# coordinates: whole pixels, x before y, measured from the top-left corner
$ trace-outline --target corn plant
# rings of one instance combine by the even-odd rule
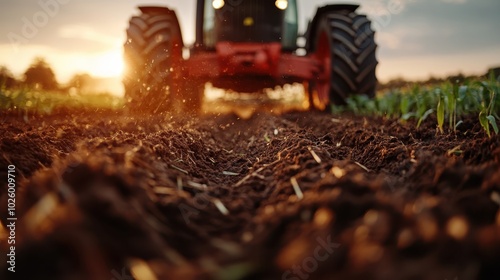
[[[395,117],[399,117],[398,113],[398,109],[400,101],[402,94],[400,93],[391,93],[393,94],[389,94],[385,100],[384,105],[383,111],[382,112],[389,118]]]
[[[439,97],[439,101],[437,105],[437,118],[438,128],[441,133],[445,132],[444,131],[443,128],[445,116],[445,100],[444,95],[443,95],[439,92],[438,91]]]
[[[457,100],[459,88],[459,84],[455,83],[454,82],[452,90],[448,92],[448,109],[449,127],[455,131],[456,131],[457,117]]]
[[[416,126],[417,130],[425,119],[426,120],[428,117],[429,116],[434,113],[434,110],[433,109],[429,109],[423,113],[418,119],[418,121]]]
[[[432,108],[428,108],[433,104],[429,94],[428,93],[426,89],[421,89],[420,87],[416,86],[415,87],[412,91],[412,96],[415,98],[416,102],[416,111],[415,116],[418,121],[416,127],[417,129],[421,126],[422,122],[426,120],[426,119],[436,111]]]
[[[490,78],[490,83],[483,82],[481,84],[483,91],[482,90],[483,96],[482,94],[483,99],[481,103],[482,108],[479,114],[479,120],[481,125],[488,136],[491,137],[490,125],[493,129],[494,133],[498,135],[499,131],[498,126],[496,122],[496,118],[498,118],[494,110],[496,106],[497,101],[497,97],[499,89],[498,83],[495,83],[493,78]]]

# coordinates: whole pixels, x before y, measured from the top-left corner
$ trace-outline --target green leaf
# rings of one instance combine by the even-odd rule
[[[416,116],[416,113],[412,112],[408,112],[410,113],[407,113],[403,115],[402,115],[401,119],[405,121],[409,120],[411,118]]]
[[[400,109],[401,115],[404,115],[408,113],[410,108],[411,103],[410,102],[410,98],[407,96],[402,96],[401,98],[400,105]]]
[[[495,117],[492,115],[490,115],[486,117],[488,120],[490,125],[492,126],[495,133],[496,134],[498,135],[499,133],[499,129],[497,125]]]
[[[479,120],[481,125],[485,131],[489,138],[490,137],[491,137],[489,125],[489,121],[484,111],[481,111],[479,115]]]
[[[438,103],[437,110],[437,115],[438,127],[441,133],[443,133],[443,129],[445,113],[445,104],[444,99],[445,98],[441,97]]]
[[[496,95],[496,91],[492,90],[490,90],[490,98],[488,106],[488,114],[491,115],[493,114],[494,110]]]
[[[423,115],[422,115],[418,121],[417,125],[417,129],[418,129],[423,121],[430,115],[435,111],[432,109],[427,110]]]
[[[359,111],[359,104],[357,104],[356,99],[352,98],[348,98],[346,101],[348,109],[352,112],[357,115]]]
[[[255,270],[255,265],[251,263],[239,263],[225,267],[223,267],[220,271],[216,273],[215,278],[215,279],[222,280],[231,280],[244,279],[248,279],[248,276],[252,274],[250,273]]]
[[[469,89],[468,86],[460,86],[458,92],[458,99],[462,101],[463,100],[464,100]]]

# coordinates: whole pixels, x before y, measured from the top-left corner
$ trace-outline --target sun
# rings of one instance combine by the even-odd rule
[[[124,70],[124,63],[122,53],[119,51],[111,51],[99,54],[98,54],[92,59],[94,62],[90,67],[89,71],[92,76],[105,78],[108,77],[116,77],[121,76]]]

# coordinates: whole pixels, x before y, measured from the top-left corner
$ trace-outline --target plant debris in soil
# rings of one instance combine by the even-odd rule
[[[133,116],[112,112],[91,113],[65,113],[26,119],[11,115],[0,115],[2,135],[0,139],[0,178],[7,178],[7,166],[16,165],[16,234],[15,255],[16,273],[10,273],[7,254],[0,255],[3,279],[369,279],[500,279],[500,136],[487,137],[473,118],[465,120],[456,133],[439,134],[431,120],[417,130],[414,124],[379,118],[364,118],[305,112],[291,112],[278,116],[260,111],[247,120],[233,114],[207,115],[194,118],[166,116]],[[8,251],[7,207],[2,207],[0,237],[2,252]],[[1,205],[7,206],[8,192],[5,184],[0,191]]]

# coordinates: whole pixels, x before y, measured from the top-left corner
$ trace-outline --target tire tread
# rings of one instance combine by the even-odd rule
[[[331,35],[330,40],[332,56],[332,70],[330,100],[335,103],[345,103],[345,99],[349,96],[355,94],[365,94],[370,97],[374,97],[377,81],[375,72],[378,64],[376,57],[377,46],[374,40],[375,33],[371,28],[371,21],[364,15],[360,15],[354,12],[342,11],[336,11],[325,16],[326,26],[330,29],[326,32]]]

